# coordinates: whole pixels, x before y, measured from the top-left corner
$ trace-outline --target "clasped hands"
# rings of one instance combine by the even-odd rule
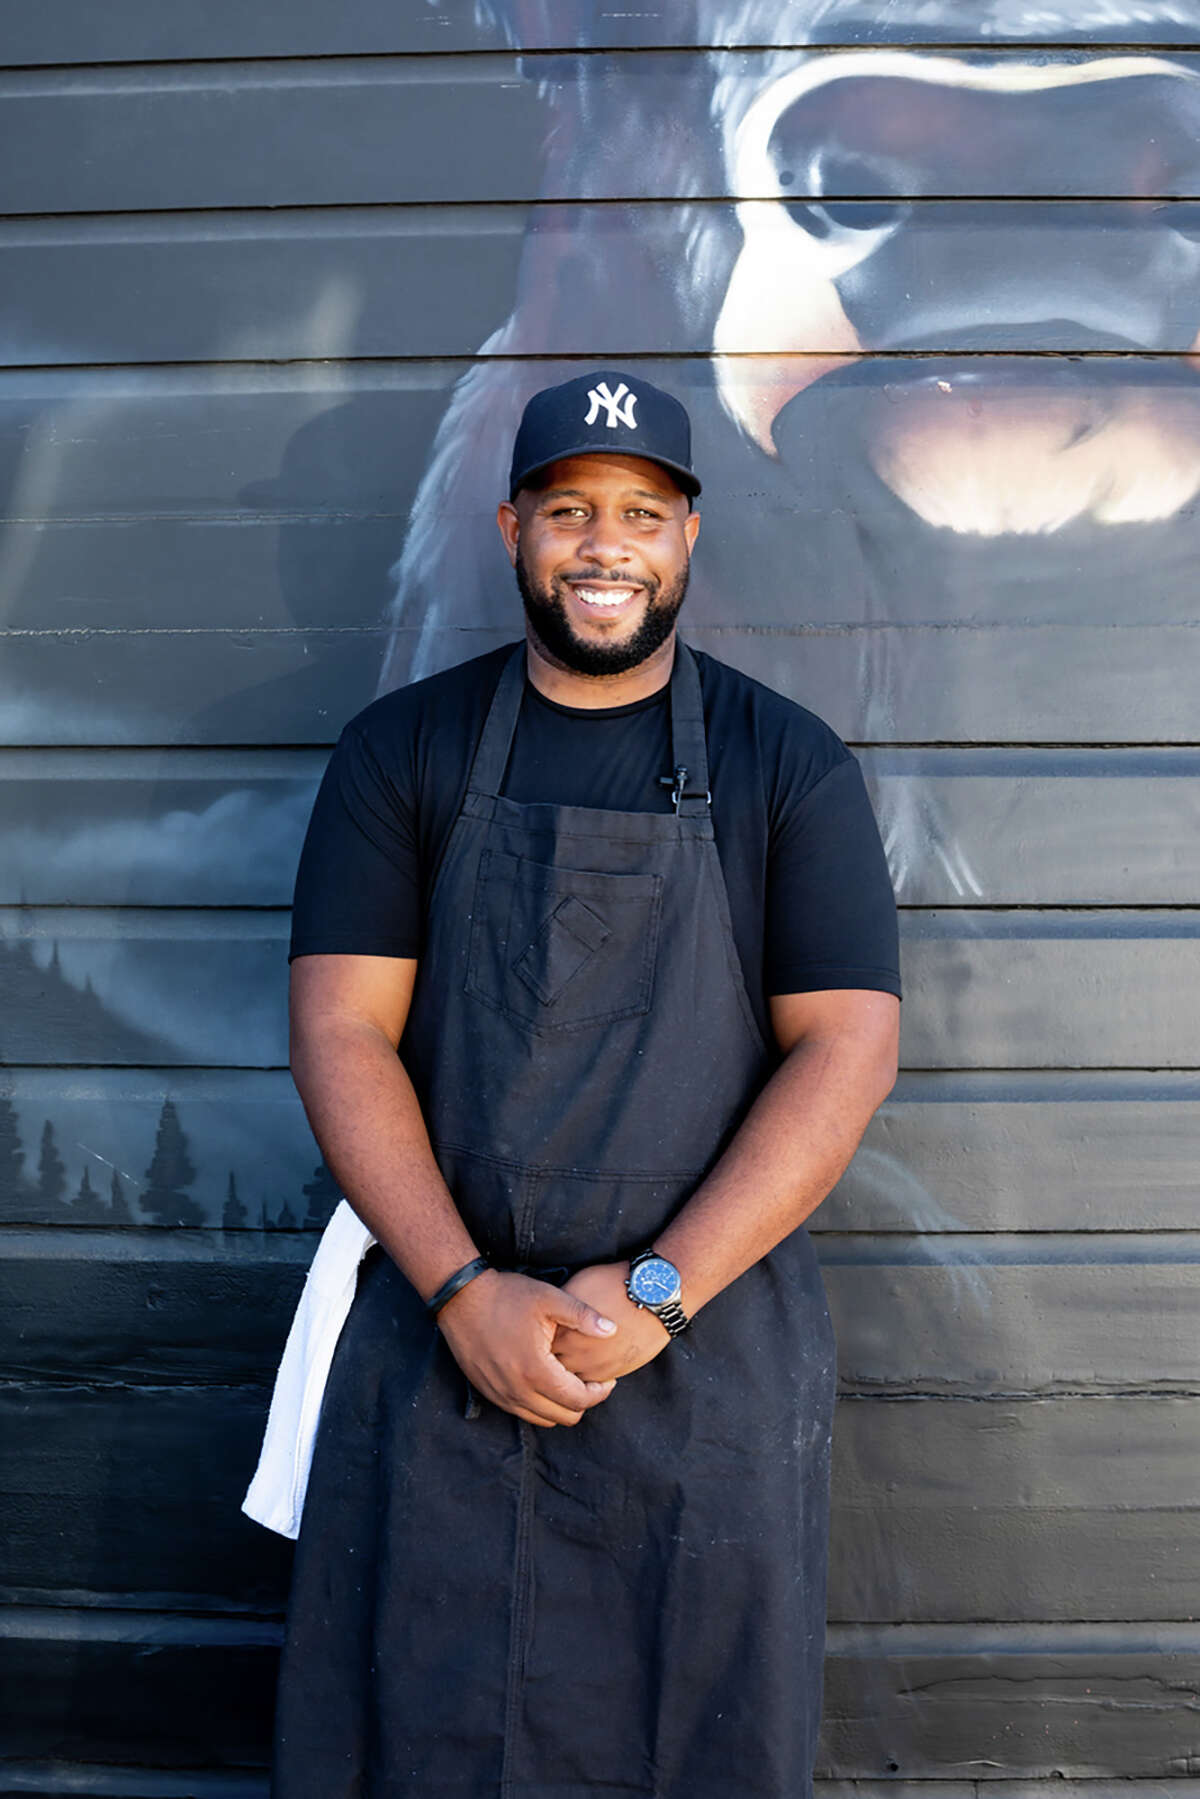
[[[587,1266],[560,1288],[531,1277],[492,1269],[474,1279],[442,1309],[437,1322],[462,1371],[481,1396],[518,1417],[541,1426],[577,1423],[586,1411],[608,1399],[618,1379],[652,1361],[670,1342],[670,1335],[657,1316],[632,1304],[625,1289],[628,1262]]]

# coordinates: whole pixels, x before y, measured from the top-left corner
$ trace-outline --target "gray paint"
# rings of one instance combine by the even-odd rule
[[[1039,1623],[1102,1619],[1116,1641],[1171,1628],[1156,1622],[1169,1612],[1194,1612],[1200,1572],[1195,1535],[1182,1529],[1196,1487],[1197,1405],[1195,1398],[1082,1396],[1044,1399],[847,1398],[837,1414],[830,1616],[837,1624],[895,1623],[898,1633],[922,1619],[953,1623],[960,1654],[967,1654],[981,1618],[1035,1629]],[[237,1509],[256,1456],[268,1395],[263,1385],[75,1382],[62,1378],[0,1392],[0,1485],[8,1526],[0,1552],[0,1591],[6,1604],[96,1605],[100,1630],[107,1613],[146,1609],[279,1616],[291,1550],[260,1536]],[[163,1455],[177,1472],[169,1487],[152,1477]]]
[[[522,258],[533,282],[581,294],[540,322],[540,353],[601,359],[704,352],[714,321],[708,305],[696,318],[672,316],[668,300],[693,232],[727,244],[737,232],[733,210],[726,202],[649,202],[535,209],[518,204],[443,208],[335,207],[205,213],[169,211],[20,219],[0,224],[0,356],[11,366],[319,358],[348,353],[373,357],[464,357],[503,321],[495,297],[511,292]],[[997,201],[913,201],[903,230],[878,251],[883,290],[862,299],[865,342],[877,350],[971,353],[1188,351],[1200,325],[1194,221],[1139,201]],[[809,235],[776,200],[742,202],[742,214],[781,259]],[[1083,318],[1027,322],[1038,303],[1037,271],[1077,300]],[[847,200],[847,231],[865,238],[875,226],[877,203]],[[846,338],[817,322],[804,348],[811,354],[843,353]],[[886,310],[886,290],[907,281],[912,318]],[[784,355],[796,349],[779,327],[755,349]]]
[[[1195,631],[1183,623],[1143,626],[838,626],[690,627],[690,641],[819,711],[849,741],[897,743],[1046,742],[1192,744],[1200,737]],[[512,641],[517,632],[511,617],[501,628],[456,626],[422,632],[418,630],[255,628],[234,631],[153,629],[138,633],[38,628],[13,633],[5,643],[0,678],[0,742],[15,744],[331,744],[345,719],[372,701],[381,660],[398,649],[432,668],[448,666]]]
[[[1200,1236],[1122,1233],[1106,1238],[940,1236],[935,1239],[823,1235],[818,1247],[838,1339],[840,1387],[845,1394],[942,1397],[1039,1396],[1061,1393],[1194,1393],[1200,1382],[1194,1318],[1200,1279]],[[231,1233],[112,1232],[99,1241],[79,1231],[62,1247],[34,1233],[7,1232],[0,1267],[0,1354],[14,1378],[94,1379],[105,1385],[256,1381],[268,1387],[314,1241],[299,1231],[245,1229]],[[163,1341],[160,1309],[170,1293],[171,1339]],[[990,1504],[991,1486],[975,1494]],[[110,1254],[114,1237],[124,1253]]]
[[[1187,905],[1200,889],[1200,761],[1194,750],[1117,751],[867,750],[860,757],[893,865],[893,877],[901,904],[1129,905]],[[0,904],[70,904],[84,880],[97,904],[280,906],[290,904],[293,873],[311,803],[326,759],[322,750],[48,750],[0,750],[0,826],[7,850],[0,871]],[[906,846],[917,828],[926,853],[913,856]]]
[[[962,1779],[990,1763],[1018,1775],[1094,1777],[1117,1768],[1129,1776],[1155,1779],[1177,1772],[1171,1746],[1186,1725],[1198,1668],[1195,1640],[1131,1650],[1080,1643],[1004,1643],[988,1650],[942,1635],[935,1643],[897,1641],[885,1662],[870,1637],[834,1641],[828,1665],[825,1774],[846,1777],[928,1776],[940,1767]],[[168,1765],[186,1754],[217,1767],[261,1759],[266,1743],[253,1715],[273,1681],[274,1652],[245,1626],[194,1646],[168,1641],[140,1621],[105,1640],[88,1640],[72,1649],[61,1640],[0,1645],[9,1668],[21,1666],[24,1706],[10,1733],[19,1754],[48,1727],[68,1751],[120,1760],[148,1741]],[[56,1701],[65,1680],[77,1690],[76,1708],[65,1717]],[[199,1697],[211,1721],[205,1734],[197,1723]],[[118,1671],[111,1700],[102,1671]]]
[[[16,15],[8,24],[5,55],[11,64],[85,63],[214,57],[373,54],[492,48],[508,40],[526,48],[739,44],[803,45],[811,40],[855,44],[968,42],[980,40],[999,46],[1027,42],[1182,44],[1200,42],[1200,19],[1193,0],[1119,0],[1082,9],[1063,0],[1030,8],[1019,0],[934,0],[920,7],[880,9],[869,0],[801,0],[786,8],[763,2],[716,8],[657,0],[633,10],[616,0],[584,5],[578,0],[538,0],[513,19],[510,8],[445,0],[427,5],[381,9],[376,0],[324,0],[301,13],[248,12],[230,0],[163,11],[151,0],[123,0],[99,19],[87,0],[62,0],[52,14]]]
[[[896,1233],[897,1253],[907,1243],[1001,1232],[1043,1235],[1090,1232],[1182,1232],[1196,1227],[1195,1141],[1200,1125],[1200,1082],[1194,1074],[987,1073],[906,1074],[872,1125],[848,1173],[812,1221],[814,1233]],[[70,1234],[46,1237],[44,1254],[72,1256],[74,1244],[96,1253],[86,1230],[117,1225],[110,1208],[113,1170],[134,1223],[159,1223],[140,1206],[164,1101],[174,1104],[195,1173],[184,1189],[191,1224],[222,1228],[231,1172],[246,1216],[239,1230],[277,1229],[288,1216],[310,1230],[321,1220],[328,1195],[312,1194],[318,1154],[291,1083],[284,1071],[113,1068],[80,1071],[25,1067],[8,1073],[1,1096],[11,1107],[24,1164],[18,1189],[0,1194],[0,1219],[6,1225],[57,1224]],[[47,1121],[65,1170],[63,1195],[49,1204],[39,1194],[39,1145]],[[85,1168],[96,1200],[83,1209],[76,1204]],[[106,1254],[120,1256],[129,1238],[116,1229]],[[277,1253],[290,1257],[286,1231]],[[6,1232],[0,1250],[18,1240]]]
[[[902,1028],[902,1057],[910,1068],[1197,1067],[1200,1055],[1192,990],[1200,975],[1200,913],[1191,910],[1003,911],[962,909],[902,914],[902,961],[909,987]],[[288,932],[287,916],[269,910],[204,912],[129,907],[122,910],[0,908],[0,990],[12,1011],[0,1019],[0,1045],[7,1060],[38,1065],[62,1062],[178,1066],[225,1062],[251,1068],[287,1065],[284,966]],[[228,994],[239,994],[236,1044],[229,1040]],[[1112,990],[1125,995],[1120,1009],[1108,1003]]]
[[[703,134],[713,80],[762,85],[778,62],[771,51],[677,51],[582,57],[561,54],[372,56],[327,62],[316,80],[309,59],[11,72],[0,81],[0,207],[6,214],[362,204],[525,200],[533,197],[545,108],[587,110],[595,94],[616,89]],[[996,67],[995,55],[949,54],[865,73],[846,69],[839,51],[816,51],[807,64],[829,67],[831,81],[792,104],[775,152],[793,157],[789,195],[891,193],[927,195],[1195,197],[1200,190],[1196,138],[1200,62],[1194,54],[1095,57],[1051,52],[1037,58],[1046,76],[1133,66],[1130,79],[1031,91],[1009,106],[985,88],[950,89],[929,75]],[[674,162],[647,158],[619,182],[601,155],[587,191],[590,198],[652,198],[679,193]],[[883,184],[865,163],[898,110],[923,112],[925,128],[906,167]],[[539,197],[569,201],[580,196],[561,163],[546,167]],[[1159,155],[1151,171],[1128,154],[1128,141],[1145,129],[1153,133]],[[726,180],[708,191],[742,197]],[[943,149],[950,132],[961,142],[955,156]]]

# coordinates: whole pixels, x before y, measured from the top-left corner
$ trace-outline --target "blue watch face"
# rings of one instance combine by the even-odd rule
[[[664,1304],[679,1298],[681,1290],[680,1276],[673,1264],[661,1257],[653,1257],[633,1268],[630,1278],[630,1287],[633,1297],[642,1304],[652,1306]]]

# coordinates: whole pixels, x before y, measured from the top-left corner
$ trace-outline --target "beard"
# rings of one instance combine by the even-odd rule
[[[527,620],[539,644],[551,662],[574,673],[590,676],[618,675],[638,667],[668,640],[686,595],[690,566],[686,561],[676,580],[667,587],[650,578],[643,583],[647,605],[641,621],[631,635],[617,643],[589,642],[576,635],[569,618],[561,579],[557,576],[547,587],[535,587],[518,546],[515,570]],[[587,574],[586,578],[592,586],[603,587],[604,580]]]

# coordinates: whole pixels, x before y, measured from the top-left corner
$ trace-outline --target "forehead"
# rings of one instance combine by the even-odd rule
[[[564,458],[549,465],[537,478],[536,494],[567,489],[578,494],[610,497],[626,493],[651,493],[665,500],[685,499],[682,491],[669,472],[653,461],[641,457],[619,454],[590,454]]]

